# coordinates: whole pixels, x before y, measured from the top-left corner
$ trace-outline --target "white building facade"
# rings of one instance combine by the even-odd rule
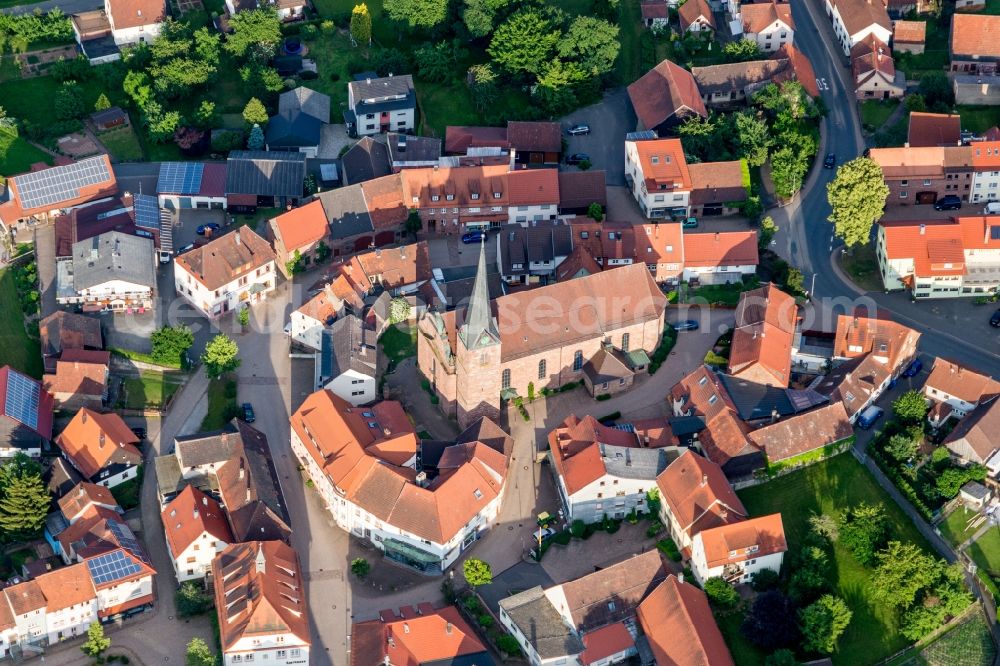
[[[266,300],[267,294],[273,292],[276,287],[275,264],[273,260],[250,272],[240,275],[220,288],[210,289],[189,271],[175,258],[175,290],[207,317],[214,318],[226,312],[239,309],[244,304],[252,304]]]

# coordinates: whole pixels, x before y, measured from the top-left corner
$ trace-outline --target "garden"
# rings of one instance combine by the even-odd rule
[[[149,409],[165,410],[173,396],[184,382],[184,375],[177,373],[172,373],[148,370],[141,370],[137,376],[124,378],[119,394],[118,406],[125,409],[134,409],[138,410]]]
[[[42,377],[43,371],[37,323],[27,324],[24,314],[24,308],[32,303],[37,312],[37,292],[33,282],[26,286],[29,276],[28,269],[20,264],[0,271],[0,366],[9,365],[30,376],[38,379]],[[31,300],[32,292],[35,296]],[[32,301],[27,303],[26,298]]]

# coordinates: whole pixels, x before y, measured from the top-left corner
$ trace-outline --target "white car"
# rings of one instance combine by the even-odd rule
[[[534,535],[534,539],[536,543],[543,540],[548,539],[554,536],[557,532],[556,530],[550,527],[543,528],[539,528]]]

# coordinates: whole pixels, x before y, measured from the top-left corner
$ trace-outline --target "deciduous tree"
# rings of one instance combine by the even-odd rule
[[[621,46],[618,27],[602,19],[589,16],[578,16],[571,22],[567,31],[558,44],[557,50],[561,58],[576,62],[587,76],[598,77],[608,74],[613,70]]]
[[[762,166],[767,160],[770,148],[774,144],[769,129],[765,121],[750,111],[735,114],[735,123],[740,157],[746,160],[748,165],[752,167]]]
[[[473,587],[492,584],[492,570],[489,564],[482,560],[474,558],[469,558],[463,562],[463,574],[467,583]]]
[[[895,608],[904,609],[912,605],[916,599],[919,592],[933,583],[936,577],[935,559],[914,544],[890,540],[885,549],[876,554],[876,568],[870,584],[873,598]]]
[[[185,325],[170,326],[165,325],[152,333],[150,337],[152,345],[152,356],[155,361],[169,365],[180,364],[184,355],[193,344],[194,339],[193,332]]]
[[[919,450],[919,442],[907,432],[902,432],[891,436],[885,446],[886,452],[895,460],[902,463],[910,460],[916,456]]]
[[[801,189],[805,176],[808,171],[808,161],[792,148],[785,146],[775,151],[771,158],[771,177],[777,194],[785,199],[791,197]]]
[[[53,109],[57,118],[61,120],[75,119],[81,117],[86,111],[82,97],[82,88],[75,82],[69,81],[62,84],[55,94],[53,101]]]
[[[215,666],[216,660],[215,656],[202,638],[193,638],[187,645],[185,661],[186,666]]]
[[[209,377],[216,378],[239,367],[241,361],[238,357],[239,351],[237,343],[223,333],[219,333],[207,344],[201,359],[205,366]]]
[[[761,55],[760,48],[755,40],[745,39],[728,42],[722,50],[728,62],[741,62],[759,59]]]
[[[234,31],[226,38],[225,49],[237,58],[247,58],[259,65],[266,63],[274,54],[281,40],[280,20],[276,12],[267,5],[262,8],[248,11],[241,11],[229,18],[229,24]]]
[[[861,503],[844,513],[841,517],[839,524],[839,542],[850,550],[857,560],[864,565],[870,565],[876,561],[876,553],[882,548],[889,536],[889,524],[884,505],[880,503],[874,504]]]
[[[741,625],[741,632],[747,640],[766,650],[772,650],[795,645],[800,637],[793,602],[778,591],[770,590],[758,595]]]
[[[405,23],[412,28],[422,28],[427,29],[435,27],[447,19],[448,0],[386,0],[384,4],[384,11],[394,20]]]
[[[908,424],[917,424],[921,423],[926,415],[928,407],[924,394],[920,391],[911,389],[902,394],[892,402],[893,414],[901,421]]]
[[[859,157],[838,167],[836,178],[828,184],[827,196],[832,212],[828,219],[834,224],[835,234],[842,239],[849,248],[858,245],[866,244],[869,240],[873,223],[881,217],[889,190],[883,179],[882,170],[876,162],[866,157]]]
[[[821,597],[814,603],[800,611],[800,617],[803,646],[806,650],[828,654],[833,653],[836,648],[837,641],[846,629],[852,619],[853,613],[842,598],[827,594]]]
[[[709,599],[718,609],[725,610],[729,610],[734,608],[738,605],[740,597],[738,592],[728,583],[720,577],[713,577],[706,580],[704,586],[704,590]]]
[[[487,51],[496,64],[512,74],[529,73],[540,76],[552,62],[552,58],[560,38],[559,30],[537,9],[529,8],[518,11],[496,29]]]
[[[103,626],[100,622],[95,620],[89,626],[87,632],[87,640],[80,648],[86,656],[94,658],[99,658],[111,647],[111,639],[106,637]]]

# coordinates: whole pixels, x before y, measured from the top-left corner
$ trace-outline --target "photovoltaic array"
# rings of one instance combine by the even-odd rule
[[[204,170],[204,164],[191,162],[165,162],[161,164],[157,185],[157,193],[165,193],[187,195],[197,194],[201,187],[201,182]]]
[[[160,219],[158,202],[156,197],[149,195],[138,194],[133,196],[135,215],[135,223],[137,227],[148,229],[159,230],[160,226]]]
[[[87,564],[95,584],[105,584],[133,576],[142,570],[140,566],[124,552],[119,549],[87,560]]]
[[[80,196],[80,190],[85,187],[99,184],[111,180],[108,164],[103,156],[99,156],[82,160],[73,164],[49,168],[44,170],[15,177],[13,180],[23,208],[29,209],[47,206],[55,207],[59,204]]]
[[[6,415],[33,429],[38,429],[38,415],[40,392],[39,384],[14,370],[8,369],[7,388],[4,409]]]

